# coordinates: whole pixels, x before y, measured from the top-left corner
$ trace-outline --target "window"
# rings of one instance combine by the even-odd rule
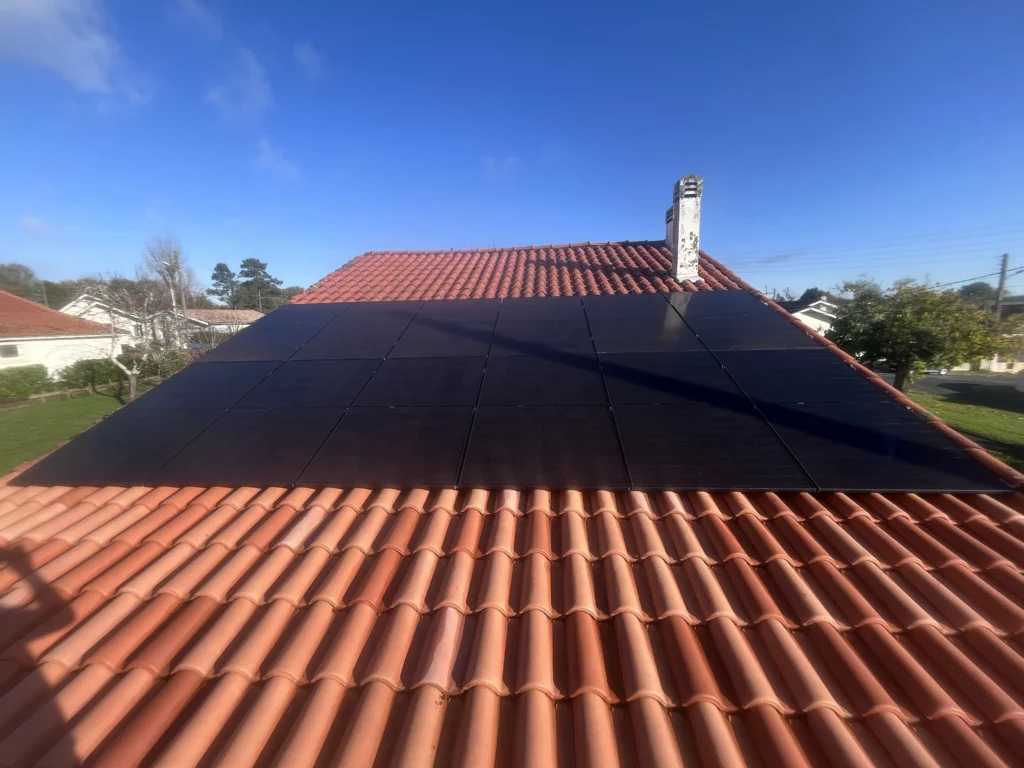
[[[134,352],[134,347],[126,344],[121,344],[121,352],[124,356],[131,353]]]
[[[18,357],[18,346],[13,344],[11,345],[0,345],[0,358],[13,358]]]
[[[142,325],[140,324],[135,324],[134,327],[134,334],[137,338],[142,336]]]

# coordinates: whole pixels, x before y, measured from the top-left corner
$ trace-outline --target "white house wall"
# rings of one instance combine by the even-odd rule
[[[11,358],[0,358],[0,370],[22,366],[41,364],[45,366],[51,378],[56,376],[63,368],[80,360],[109,358],[110,344],[110,336],[63,336],[57,337],[13,338],[0,339],[0,345],[17,345],[19,356]]]
[[[89,320],[108,327],[111,323],[111,312],[104,306],[88,300],[77,299],[60,310],[64,313]],[[114,311],[113,316],[113,323],[118,332],[129,336],[121,342],[135,346],[143,341],[139,332],[143,327],[136,318]]]

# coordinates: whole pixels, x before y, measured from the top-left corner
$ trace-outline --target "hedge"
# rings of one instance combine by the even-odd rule
[[[62,369],[59,375],[59,384],[61,388],[72,389],[80,389],[84,388],[95,389],[96,386],[124,380],[127,378],[123,371],[110,359],[87,359],[78,361]]]
[[[0,400],[4,400],[52,391],[54,387],[47,374],[47,369],[43,364],[21,366],[0,371]]]

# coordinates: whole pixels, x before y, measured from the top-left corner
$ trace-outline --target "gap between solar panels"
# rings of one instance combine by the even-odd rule
[[[751,293],[735,290],[673,294],[295,305],[281,307],[23,473],[16,483],[47,485],[290,485],[741,490],[794,490],[993,492],[1009,490],[996,476]]]

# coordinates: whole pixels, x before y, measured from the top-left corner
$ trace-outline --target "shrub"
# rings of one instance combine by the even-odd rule
[[[162,378],[166,378],[174,374],[190,362],[190,357],[187,350],[179,349],[167,349],[153,354],[140,364],[140,375],[144,377],[156,376]]]
[[[59,382],[62,387],[70,389],[88,388],[93,390],[99,385],[126,380],[128,376],[110,359],[88,359],[78,361],[62,369],[59,376]]]
[[[47,369],[43,364],[16,367],[0,371],[0,400],[9,399],[52,391],[54,387],[47,374]]]

